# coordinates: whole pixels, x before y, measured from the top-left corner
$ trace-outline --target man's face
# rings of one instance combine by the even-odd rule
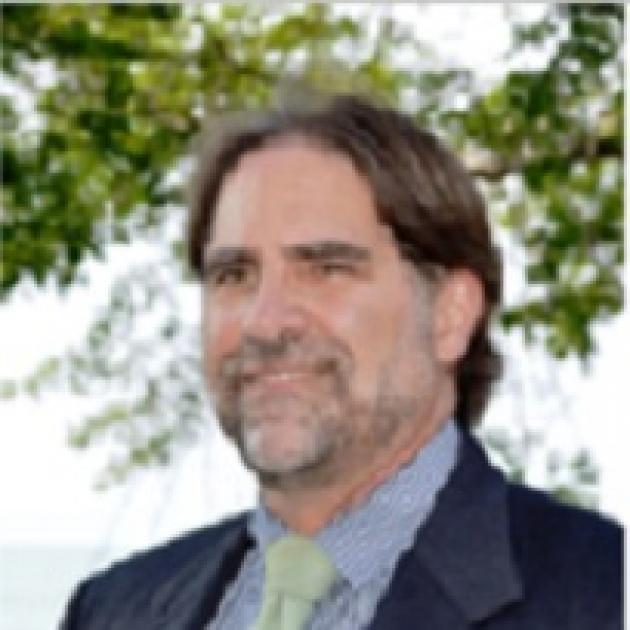
[[[212,235],[206,249],[206,274],[204,302],[204,345],[206,372],[221,424],[227,434],[237,442],[246,463],[269,483],[290,475],[320,480],[342,474],[347,468],[378,456],[400,431],[409,431],[431,412],[436,374],[439,369],[433,354],[431,287],[400,257],[390,229],[378,221],[370,186],[345,155],[311,145],[299,139],[287,139],[244,155],[235,170],[225,178],[218,201]]]

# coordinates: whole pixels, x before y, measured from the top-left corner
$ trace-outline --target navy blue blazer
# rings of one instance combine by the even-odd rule
[[[502,474],[490,466],[481,448],[469,437],[464,438],[459,461],[446,487],[440,493],[434,512],[419,532],[414,546],[400,560],[389,589],[378,607],[369,630],[622,630],[622,532],[618,526],[592,513],[558,504],[542,493],[507,483]],[[246,514],[212,527],[202,529],[155,549],[137,555],[85,581],[72,597],[62,624],[62,630],[200,630],[213,617],[228,584],[235,578],[247,550],[252,544],[245,527]]]

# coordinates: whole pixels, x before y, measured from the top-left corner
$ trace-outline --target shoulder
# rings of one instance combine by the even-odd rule
[[[107,569],[96,574],[95,579],[115,581],[119,579],[133,579],[134,575],[139,574],[145,582],[148,576],[154,576],[154,579],[159,579],[161,572],[171,573],[179,567],[198,555],[202,550],[222,549],[224,541],[232,531],[242,528],[245,522],[246,515],[239,515],[213,526],[209,526],[192,531],[148,550],[134,554],[127,559],[117,562]]]
[[[509,523],[515,560],[520,567],[527,592],[570,604],[576,628],[589,627],[585,620],[609,620],[611,625],[599,625],[603,628],[616,628],[614,620],[619,618],[623,578],[623,529],[610,519],[591,511],[562,504],[545,493],[521,486],[508,484]]]
[[[565,549],[570,546],[575,554],[590,553],[597,555],[594,561],[604,561],[610,558],[601,555],[604,551],[617,552],[621,550],[623,542],[623,532],[621,527],[611,519],[589,510],[561,503],[547,493],[516,484],[508,484],[508,505],[510,517],[510,528],[516,542],[522,545],[539,546],[541,550],[549,551],[556,548]]]
[[[556,628],[617,630],[620,626],[623,576],[623,530],[610,519],[591,511],[563,504],[547,493],[508,482],[502,472],[490,464],[481,445],[475,438],[464,434],[458,466],[452,475],[450,492],[445,492],[443,502],[446,506],[437,529],[452,528],[460,532],[462,554],[474,547],[476,561],[488,576],[506,561],[519,582],[521,594],[519,602],[505,611],[505,615],[519,615],[536,622],[538,628]],[[550,626],[541,623],[542,618],[554,623]]]
[[[247,512],[226,520],[216,525],[194,530],[151,549],[137,553],[106,568],[97,572],[81,583],[76,590],[67,608],[62,630],[70,630],[80,625],[76,620],[92,611],[102,610],[128,598],[130,594],[154,593],[176,576],[187,571],[188,567],[202,558],[224,553],[228,541],[233,540],[235,534],[243,531],[247,517]]]
[[[547,492],[509,482],[503,473],[490,464],[483,448],[477,439],[464,435],[459,465],[453,476],[452,485],[456,485],[462,502],[466,502],[471,495],[483,498],[482,507],[493,510],[506,509],[510,536],[517,551],[526,552],[530,555],[556,553],[567,556],[568,548],[573,558],[586,554],[595,554],[594,562],[610,564],[612,557],[619,559],[623,546],[623,529],[611,519],[592,511],[562,503]]]

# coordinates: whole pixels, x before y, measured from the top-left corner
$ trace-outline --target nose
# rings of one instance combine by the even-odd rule
[[[274,341],[285,335],[299,336],[304,330],[306,325],[306,314],[295,292],[291,290],[290,284],[280,275],[268,275],[262,278],[257,290],[253,295],[244,315],[243,326],[243,332],[246,336],[268,341]]]

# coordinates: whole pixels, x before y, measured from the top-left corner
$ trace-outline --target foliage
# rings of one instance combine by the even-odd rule
[[[493,212],[527,252],[527,280],[532,291],[500,314],[504,329],[521,329],[529,341],[543,340],[553,357],[589,357],[594,353],[593,324],[621,310],[623,93],[621,49],[624,7],[605,4],[549,5],[546,16],[536,23],[514,25],[514,46],[504,78],[489,88],[477,85],[470,69],[420,70],[432,58],[407,26],[385,19],[371,35],[366,21],[340,16],[324,4],[260,8],[228,4],[44,4],[3,6],[3,78],[35,98],[35,117],[10,98],[2,96],[3,125],[0,295],[6,297],[27,277],[42,285],[52,277],[63,291],[77,283],[83,261],[92,256],[107,257],[112,244],[169,241],[169,251],[115,281],[108,303],[89,331],[84,346],[43,364],[25,384],[32,394],[56,382],[78,394],[103,397],[107,404],[73,428],[70,442],[81,448],[103,439],[112,442],[113,457],[103,483],[121,480],[136,466],[167,462],[177,441],[190,439],[206,416],[195,329],[183,319],[181,306],[189,279],[182,257],[181,229],[186,176],[191,166],[192,140],[206,120],[227,111],[258,108],[272,102],[278,86],[290,75],[321,90],[359,89],[403,106],[454,144],[489,196]],[[523,54],[538,50],[543,61],[536,70],[523,64]],[[401,50],[411,50],[417,61],[403,66],[396,61]],[[15,394],[15,383],[3,383],[0,392]],[[457,104],[456,95],[465,97],[466,107]]]
[[[484,154],[483,163],[475,165],[479,175],[494,183],[494,195],[502,200],[501,222],[516,234],[529,253],[527,276],[529,285],[540,288],[539,295],[504,310],[501,321],[505,328],[521,327],[528,341],[542,336],[551,355],[561,359],[573,353],[584,359],[594,351],[592,323],[621,311],[623,296],[621,273],[623,258],[623,69],[621,46],[623,35],[623,5],[561,4],[540,22],[515,27],[516,53],[522,54],[524,48],[537,48],[552,38],[557,42],[548,64],[540,70],[516,70],[508,73],[502,83],[478,98],[466,112],[443,112],[443,119],[466,153]]]
[[[2,106],[12,114],[4,119],[7,128],[3,148],[3,208],[2,241],[4,245],[1,289],[5,294],[28,272],[41,285],[51,273],[62,287],[74,281],[78,265],[88,253],[102,255],[109,242],[129,242],[134,229],[147,229],[163,221],[168,202],[181,201],[181,187],[170,185],[168,177],[186,154],[189,141],[209,113],[261,106],[268,101],[272,87],[290,68],[298,52],[307,50],[309,60],[323,47],[356,35],[356,25],[347,19],[329,20],[321,4],[272,20],[266,28],[260,28],[257,14],[242,7],[224,5],[215,19],[205,18],[203,12],[178,5],[11,5],[4,8],[3,70],[31,88],[40,62],[53,61],[54,86],[37,92],[37,110],[43,118],[43,130],[23,134],[6,98]]]

